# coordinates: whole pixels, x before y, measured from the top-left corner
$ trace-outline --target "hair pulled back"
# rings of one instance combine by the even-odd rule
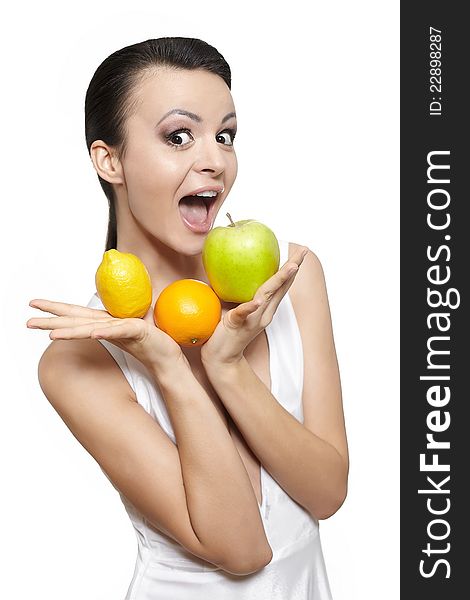
[[[88,86],[85,101],[85,134],[88,151],[91,157],[90,147],[94,141],[100,139],[115,149],[118,158],[122,158],[126,151],[126,122],[136,107],[136,99],[133,99],[133,93],[143,76],[153,68],[160,66],[191,70],[202,69],[220,76],[231,90],[231,72],[228,64],[223,57],[214,47],[199,39],[182,37],[164,37],[148,40],[125,47],[108,56],[97,68]],[[109,217],[106,244],[106,250],[117,247],[117,228],[115,202],[115,197],[112,185],[98,175],[99,182],[108,200],[109,208]]]

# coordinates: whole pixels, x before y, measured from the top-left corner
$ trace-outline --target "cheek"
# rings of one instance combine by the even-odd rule
[[[132,154],[132,160],[128,162],[126,170],[127,195],[129,208],[135,219],[139,221],[143,227],[157,236],[172,226],[175,218],[175,199],[177,191],[186,175],[187,169],[180,156],[178,161],[170,153],[163,151],[156,151],[154,147],[140,147],[138,151]]]
[[[238,171],[238,162],[237,157],[235,153],[233,153],[233,157],[229,168],[230,175],[232,179],[232,182],[236,178]]]
[[[169,199],[172,198],[184,177],[186,172],[183,161],[178,161],[166,152],[157,152],[153,149],[147,150],[142,150],[134,156],[131,168],[128,174],[128,186],[129,194],[135,193],[146,196],[153,196],[169,195]]]

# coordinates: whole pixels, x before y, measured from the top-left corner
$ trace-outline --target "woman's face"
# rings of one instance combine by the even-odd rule
[[[178,252],[190,255],[198,254],[219,210],[234,182],[237,172],[237,161],[233,143],[236,121],[234,103],[229,89],[221,77],[203,70],[174,70],[160,67],[155,73],[147,76],[137,91],[138,106],[135,112],[127,121],[127,151],[121,161],[123,181],[119,194],[126,200],[133,218],[146,232]],[[207,189],[219,191],[214,198],[187,200],[180,204],[181,198]]]

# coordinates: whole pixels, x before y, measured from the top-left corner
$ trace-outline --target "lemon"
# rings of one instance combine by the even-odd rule
[[[107,311],[114,317],[121,318],[140,318],[146,314],[151,304],[152,298],[152,288],[149,274],[143,262],[134,254],[121,252],[115,249],[111,249],[104,252],[102,261],[96,272],[95,281],[98,294]]]

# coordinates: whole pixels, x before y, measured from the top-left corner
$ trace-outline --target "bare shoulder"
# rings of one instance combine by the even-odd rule
[[[94,380],[100,379],[106,386],[111,394],[121,397],[126,397],[130,400],[137,402],[135,393],[129,384],[121,369],[112,356],[98,340],[87,339],[59,340],[51,342],[42,355],[38,365],[38,378],[44,393],[47,385],[48,390],[54,386],[54,381],[67,380],[70,387],[80,384],[80,378],[74,377],[78,372],[82,375],[87,374],[87,379]]]
[[[323,269],[320,261],[316,254],[309,248],[307,253],[293,282],[288,292],[297,316],[301,317],[302,311],[308,309],[309,302],[312,298],[312,292],[316,291],[321,293],[325,292],[325,283]],[[302,246],[293,242],[289,242],[289,250],[288,255],[290,259]]]

